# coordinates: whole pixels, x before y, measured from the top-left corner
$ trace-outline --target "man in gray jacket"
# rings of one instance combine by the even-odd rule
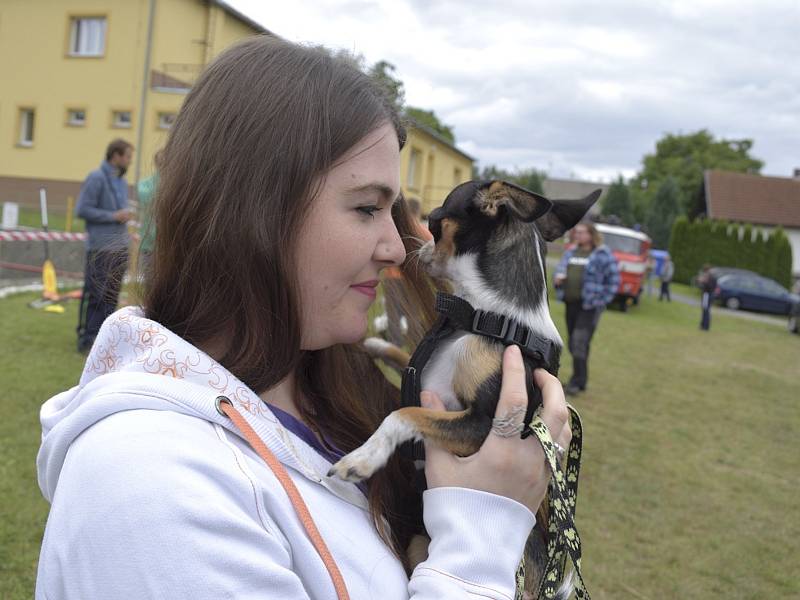
[[[90,349],[103,321],[116,310],[122,280],[127,267],[129,239],[126,223],[133,218],[134,213],[128,206],[128,187],[124,176],[132,160],[133,146],[125,140],[115,139],[108,146],[105,159],[99,168],[90,173],[82,185],[76,208],[76,214],[86,222],[87,237],[83,295],[79,312],[78,337],[78,351],[85,352]]]

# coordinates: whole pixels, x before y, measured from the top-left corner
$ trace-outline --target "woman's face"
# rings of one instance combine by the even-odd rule
[[[384,267],[401,264],[405,257],[405,250],[391,215],[392,205],[400,194],[399,169],[400,160],[398,139],[394,128],[388,123],[371,133],[353,147],[325,177],[320,192],[312,205],[298,241],[298,263],[303,326],[301,348],[305,350],[321,349],[338,343],[355,343],[366,335],[368,309],[374,300],[380,272]]]
[[[577,225],[574,230],[575,232],[575,242],[580,246],[585,246],[583,247],[591,246],[592,242],[592,237],[591,233],[588,228],[584,225]]]

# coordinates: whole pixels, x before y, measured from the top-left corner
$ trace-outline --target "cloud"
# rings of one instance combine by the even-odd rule
[[[454,127],[459,146],[485,164],[546,169],[556,176],[577,174],[610,180],[619,173],[632,174],[662,135],[708,128],[717,137],[754,139],[753,154],[766,162],[764,173],[789,175],[800,163],[796,148],[800,122],[800,63],[797,59],[796,25],[800,20],[800,4],[793,0],[693,0],[638,2],[634,0],[535,2],[520,0],[433,2],[426,0],[295,0],[291,3],[265,3],[254,0],[230,0],[233,5],[280,35],[296,40],[310,40],[363,53],[369,63],[384,59],[394,64],[405,85],[408,104],[435,110],[442,120]]]

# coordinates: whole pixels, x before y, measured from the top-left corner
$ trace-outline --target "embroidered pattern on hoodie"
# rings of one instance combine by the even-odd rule
[[[240,408],[251,414],[264,418],[277,425],[277,419],[254,393],[221,365],[162,326],[141,316],[140,308],[127,307],[118,311],[106,320],[85,365],[81,383],[89,378],[119,370],[127,363],[139,364],[144,372],[168,376],[178,379],[194,378],[207,376],[205,383],[215,390],[235,401]]]

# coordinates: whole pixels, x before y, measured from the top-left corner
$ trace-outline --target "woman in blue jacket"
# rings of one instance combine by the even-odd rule
[[[565,252],[554,274],[554,282],[559,300],[565,301],[568,336],[568,346],[573,358],[573,374],[565,389],[567,395],[576,395],[586,389],[588,378],[588,358],[591,340],[605,306],[614,298],[620,282],[619,272],[615,258],[607,246],[602,244],[602,236],[591,222],[582,222],[575,227],[574,234],[576,245]]]

